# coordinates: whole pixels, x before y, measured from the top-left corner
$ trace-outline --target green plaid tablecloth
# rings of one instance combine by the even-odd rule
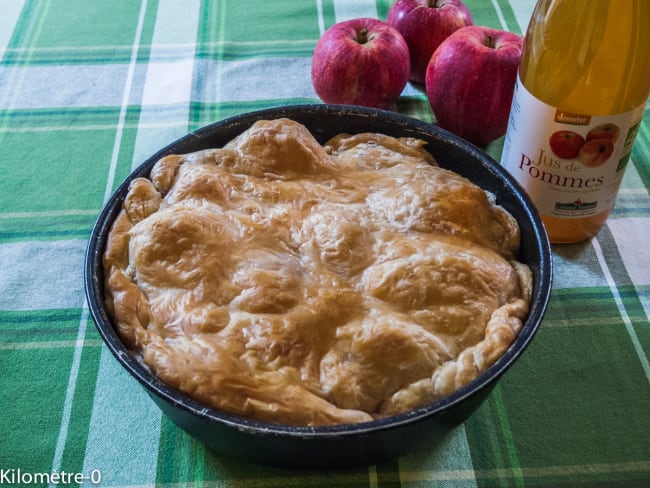
[[[650,487],[650,195],[650,111],[646,114],[614,213],[597,237],[582,244],[554,247],[555,280],[549,311],[533,343],[476,413],[439,444],[383,465],[349,471],[303,472],[255,466],[225,458],[209,450],[173,425],[115,360],[103,344],[89,316],[83,290],[83,255],[92,226],[105,200],[130,171],[158,149],[191,130],[231,115],[272,106],[318,101],[310,81],[311,53],[320,34],[335,22],[362,15],[385,19],[391,0],[373,0],[0,0],[0,486],[33,479],[37,473],[78,473],[101,478],[101,486],[209,486],[480,487]],[[478,24],[523,33],[533,7],[533,0],[466,0]],[[428,121],[434,120],[422,89],[408,85],[398,103],[398,111]],[[502,140],[487,147],[498,161]]]

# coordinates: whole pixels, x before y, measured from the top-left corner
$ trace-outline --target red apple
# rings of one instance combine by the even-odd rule
[[[406,40],[410,53],[411,69],[410,80],[421,84],[425,83],[426,70],[431,56],[435,50],[447,37],[458,29],[473,24],[473,20],[469,9],[459,0],[397,0],[388,12],[386,22],[400,32]]]
[[[568,130],[559,130],[552,134],[549,139],[549,145],[553,153],[557,156],[564,159],[572,159],[577,157],[580,149],[585,142],[585,139],[578,133]]]
[[[319,97],[326,103],[351,104],[385,109],[392,108],[407,83],[410,67],[408,46],[399,32],[380,20],[369,18],[358,18],[335,24],[324,33],[317,43],[312,58],[312,82]]]
[[[607,138],[603,138],[601,139],[593,139],[585,143],[581,148],[578,155],[579,159],[585,166],[592,167],[596,167],[601,165],[608,160],[612,153],[614,148],[612,139]]]
[[[454,133],[479,146],[483,146],[504,135],[506,130],[522,48],[523,40],[521,36],[505,31],[497,30],[482,26],[468,26],[457,30],[441,43],[432,56],[426,72],[426,93],[439,126]]]
[[[587,134],[586,139],[588,141],[595,139],[611,139],[614,144],[619,137],[620,131],[619,127],[612,123],[605,123],[592,128]]]

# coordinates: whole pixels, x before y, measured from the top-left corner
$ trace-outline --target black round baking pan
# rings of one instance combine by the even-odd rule
[[[133,172],[117,189],[100,213],[88,243],[85,265],[85,288],[91,315],[103,340],[118,361],[146,390],[158,406],[175,424],[216,451],[248,462],[307,468],[340,468],[374,464],[397,458],[410,451],[433,445],[472,414],[486,398],[501,377],[522,354],[538,330],[549,302],[552,279],[552,255],[547,235],[533,204],[515,180],[487,154],[464,140],[434,125],[395,113],[360,107],[314,104],[278,107],[235,116],[207,126],[185,136],[154,154]],[[260,422],[211,408],[196,401],[163,383],[129,352],[117,333],[104,305],[104,279],[102,259],[109,230],[121,207],[130,183],[135,177],[148,176],[153,165],[163,156],[220,147],[250,127],[256,120],[287,117],[305,125],[321,144],[338,133],[378,132],[398,137],[416,137],[426,141],[426,149],[433,155],[440,166],[457,172],[496,196],[497,203],[507,209],[518,221],[522,237],[519,260],[531,268],[534,280],[529,314],[518,336],[503,356],[476,380],[445,398],[410,412],[366,423],[319,427],[289,426]]]

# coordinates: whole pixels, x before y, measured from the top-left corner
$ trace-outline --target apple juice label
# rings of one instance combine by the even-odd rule
[[[565,218],[586,217],[610,210],[613,206],[627,164],[630,158],[633,143],[639,128],[645,104],[630,112],[607,116],[596,116],[568,112],[549,105],[534,97],[518,79],[515,89],[501,163],[527,191],[541,214]]]

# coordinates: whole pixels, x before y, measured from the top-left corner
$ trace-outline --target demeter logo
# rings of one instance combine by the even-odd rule
[[[591,116],[579,114],[572,113],[557,109],[554,118],[555,122],[573,125],[589,125],[591,121]]]

